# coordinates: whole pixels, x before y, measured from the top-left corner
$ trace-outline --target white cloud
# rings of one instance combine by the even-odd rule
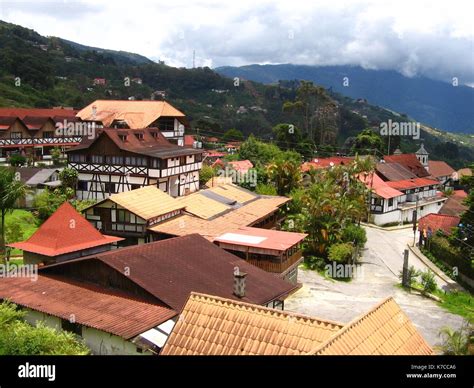
[[[81,2],[73,1],[52,2],[38,1],[2,2],[0,10],[0,19],[35,29],[41,34],[58,36],[92,46],[136,52],[154,59],[161,59],[174,66],[192,66],[192,51],[196,49],[196,64],[200,66],[240,65],[254,63],[291,63],[325,65],[352,64],[372,68],[394,69],[410,76],[419,74],[434,78],[448,80],[455,76],[463,83],[474,83],[474,61],[472,16],[474,8],[472,0],[442,2],[420,0],[396,1],[349,1],[332,0],[313,2],[300,0],[284,1],[265,1],[246,0],[235,2],[208,0],[182,1],[146,1],[138,0],[125,2],[89,0]]]

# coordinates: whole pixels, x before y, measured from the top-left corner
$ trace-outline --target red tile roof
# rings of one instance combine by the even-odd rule
[[[0,280],[0,299],[7,299],[18,305],[64,319],[69,320],[72,315],[77,323],[116,335],[126,339],[130,339],[178,315],[175,311],[163,305],[148,303],[138,299],[134,296],[120,292],[102,288],[88,283],[82,283],[58,277],[39,275],[35,282],[31,278],[23,277],[7,277]]]
[[[191,147],[193,147],[194,143],[196,140],[194,136],[192,135],[185,135],[184,138],[184,146]]]
[[[245,173],[249,171],[248,170],[254,167],[253,163],[251,161],[247,160],[244,160],[240,161],[232,161],[228,163],[233,169],[239,172]]]
[[[383,177],[385,181],[395,181],[415,178],[418,177],[405,167],[398,163],[387,163],[378,163],[376,166],[377,173]]]
[[[459,216],[467,210],[469,208],[463,203],[464,199],[464,196],[463,198],[461,193],[459,196],[455,195],[450,196],[445,202],[441,208],[439,212],[439,214],[449,215],[454,216]]]
[[[469,195],[463,190],[454,190],[452,196],[456,198],[463,199],[467,197]]]
[[[51,215],[29,239],[23,242],[9,244],[9,246],[29,252],[52,257],[104,245],[123,240],[123,238],[104,235],[97,230],[86,220],[66,201]]]
[[[346,165],[351,163],[355,159],[352,157],[342,157],[337,156],[333,157],[323,158],[318,158],[311,160],[313,161],[303,163],[301,168],[303,172],[309,171],[312,168],[316,169],[320,168],[324,168],[331,167],[335,165]]]
[[[395,189],[400,190],[404,190],[423,187],[434,185],[438,185],[440,183],[436,180],[425,178],[412,178],[414,179],[409,179],[391,182],[386,182],[387,185]]]
[[[371,174],[359,174],[359,180],[363,182],[369,190],[374,190],[375,194],[385,199],[388,199],[404,195],[404,193],[391,187],[386,184],[388,183],[384,181],[375,173]]]
[[[68,109],[60,108],[52,109],[30,108],[0,108],[0,116],[4,116],[17,117],[23,120],[26,116],[43,117],[48,117],[63,116],[68,118],[72,118],[76,116],[77,111],[72,109]]]
[[[80,150],[87,149],[93,145],[99,138],[108,137],[119,149],[143,155],[165,158],[170,157],[175,157],[187,155],[200,154],[203,150],[191,149],[187,147],[183,147],[170,143],[158,129],[149,128],[139,129],[127,129],[101,128],[99,136],[93,139],[85,138],[78,146],[66,151],[73,153]],[[143,140],[139,139],[135,134],[139,134],[143,136]],[[126,136],[125,141],[121,139],[121,136]]]
[[[428,161],[430,175],[435,178],[446,176],[451,176],[456,171],[451,167],[445,162],[443,161]]]
[[[177,311],[182,309],[192,291],[205,293],[262,305],[291,293],[297,286],[291,284],[250,264],[218,247],[196,233],[185,236],[124,248],[48,266],[43,271],[55,271],[87,260],[92,261],[98,260],[122,274],[125,268],[129,268],[129,273],[127,278],[167,305]],[[247,273],[246,286],[246,296],[241,299],[233,295],[234,267],[239,267],[241,272]]]
[[[388,163],[398,163],[406,168],[419,177],[426,177],[430,175],[419,161],[415,154],[400,154],[394,155],[384,156],[384,160]]]
[[[451,235],[451,229],[459,224],[461,217],[448,215],[431,213],[419,219],[418,226],[418,230],[422,231],[432,229],[430,230],[434,233],[439,230],[443,231],[447,235]]]

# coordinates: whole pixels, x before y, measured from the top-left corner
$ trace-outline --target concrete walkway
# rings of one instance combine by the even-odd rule
[[[299,281],[303,283],[303,287],[285,301],[285,310],[347,323],[368,310],[383,299],[389,296],[393,296],[397,302],[426,339],[432,346],[439,343],[438,332],[444,326],[449,326],[457,330],[464,321],[462,317],[449,313],[434,301],[418,295],[409,293],[397,287],[399,283],[398,274],[403,265],[403,258],[402,253],[408,241],[414,239],[411,230],[386,231],[372,228],[366,228],[368,238],[367,247],[363,254],[362,261],[362,273],[350,282],[343,282],[326,279],[314,271],[300,270],[299,275]],[[411,253],[409,263],[419,269],[424,269],[427,267]]]

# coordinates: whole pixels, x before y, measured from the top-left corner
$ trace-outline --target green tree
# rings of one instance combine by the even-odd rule
[[[51,155],[53,163],[53,165],[59,165],[59,162],[62,155],[61,149],[58,147],[54,147],[51,151]]]
[[[355,140],[355,142],[352,148],[352,152],[356,153],[367,154],[373,153],[375,149],[376,150],[383,153],[383,144],[381,136],[373,131],[372,129],[368,128],[358,134]]]
[[[0,168],[0,197],[1,231],[0,248],[1,260],[4,261],[6,254],[6,245],[5,247],[6,235],[5,220],[6,214],[13,211],[15,205],[19,199],[24,198],[28,190],[26,185],[19,180],[19,174],[8,168]]]
[[[460,224],[455,233],[456,238],[453,242],[454,245],[460,247],[467,257],[474,258],[474,164],[470,167],[473,174],[470,176],[464,176],[461,182],[466,188],[468,192],[468,195],[464,202],[464,204],[469,207],[461,216]]]
[[[279,124],[274,126],[272,130],[278,147],[284,150],[298,150],[302,137],[301,130],[297,127],[292,124]]]
[[[18,154],[16,154],[9,157],[9,162],[12,167],[19,167],[23,166],[27,163],[27,159],[25,156]]]
[[[72,333],[59,331],[46,327],[42,323],[34,327],[24,321],[25,312],[17,309],[17,306],[8,302],[4,302],[0,304],[0,355],[85,355],[89,353],[89,349]]]
[[[64,168],[59,174],[59,178],[61,181],[61,188],[64,194],[67,190],[68,189],[72,190],[74,197],[78,179],[78,174],[77,170],[70,168]]]
[[[243,133],[240,131],[234,128],[232,128],[225,132],[222,138],[224,142],[235,141],[243,141],[244,139]]]
[[[216,171],[211,166],[204,164],[203,164],[201,169],[200,172],[199,179],[200,185],[201,187],[205,185],[209,180],[215,176],[216,176]]]
[[[269,179],[274,185],[278,194],[281,195],[285,195],[289,193],[296,188],[298,188],[302,182],[302,175],[300,165],[300,163],[289,160],[278,160],[268,166],[267,169]]]
[[[35,197],[34,205],[38,212],[38,217],[41,222],[43,222],[53,214],[61,204],[68,200],[68,195],[57,189],[53,191],[46,189]]]
[[[328,250],[328,257],[330,261],[334,261],[338,263],[347,264],[351,262],[352,257],[354,250],[353,246],[349,243],[337,243],[330,246]]]
[[[437,347],[444,355],[469,355],[469,345],[471,341],[472,334],[474,330],[473,326],[469,322],[465,322],[461,328],[457,330],[454,330],[450,327],[446,326],[441,329],[438,336],[442,339],[441,345]]]

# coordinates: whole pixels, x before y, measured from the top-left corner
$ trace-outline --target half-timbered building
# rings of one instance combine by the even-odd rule
[[[80,145],[68,151],[68,166],[78,171],[79,175],[77,194],[78,199],[91,199],[102,200],[115,193],[120,193],[146,186],[153,185],[174,197],[182,196],[195,191],[199,189],[199,174],[202,164],[202,151],[178,146],[171,143],[166,139],[160,130],[151,128],[133,129],[102,128],[95,139],[85,138]]]

